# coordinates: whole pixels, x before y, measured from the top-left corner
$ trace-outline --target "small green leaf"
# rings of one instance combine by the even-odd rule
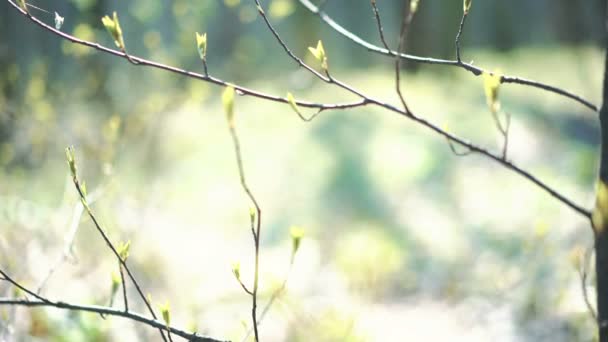
[[[256,208],[254,207],[250,207],[249,209],[249,213],[251,221],[253,222],[255,220],[256,214]]]
[[[113,12],[113,19],[106,15],[102,19],[103,24],[114,40],[115,43],[118,48],[123,49],[125,48],[124,42],[123,35],[119,22],[118,17],[116,12]]]
[[[300,112],[294,97],[290,92],[288,92],[286,98],[287,96],[287,100],[290,106],[297,114],[301,115],[301,112]]]
[[[464,0],[463,3],[463,9],[465,14],[468,14],[472,5],[472,0]]]
[[[120,257],[123,262],[126,261],[129,255],[129,253],[131,242],[129,239],[127,242],[119,242],[119,243],[116,249]]]
[[[419,0],[411,0],[410,3],[410,11],[411,15],[413,15],[417,12],[419,3]]]
[[[17,1],[19,6],[20,7],[26,12],[29,13],[27,7],[25,0],[19,0]]]
[[[292,241],[292,254],[295,254],[298,250],[300,246],[301,240],[303,238],[304,234],[304,230],[300,227],[296,226],[292,226],[290,229],[290,233]]]
[[[316,59],[321,63],[321,67],[326,71],[328,70],[328,66],[327,57],[321,40],[319,40],[316,47],[315,48],[311,47],[308,47],[308,49],[315,58]]]
[[[64,22],[64,17],[61,17],[56,11],[55,14],[54,20],[55,26],[55,28],[58,30],[60,30]]]
[[[87,195],[87,191],[86,182],[84,181],[83,180],[80,186],[82,192],[85,197]]]
[[[203,33],[202,35],[197,32],[196,33],[196,38],[197,48],[199,55],[202,60],[206,60],[207,48],[207,33]]]
[[[482,77],[483,77],[484,89],[488,106],[493,113],[495,113],[500,109],[500,105],[498,101],[499,88],[501,83],[502,76],[499,72],[495,72],[491,73],[483,72]]]
[[[230,127],[234,127],[234,105],[235,89],[231,86],[227,86],[222,95],[222,101],[225,113]]]
[[[240,262],[236,261],[232,263],[232,272],[237,280],[240,282]]]
[[[168,301],[165,302],[165,303],[159,306],[159,309],[161,313],[161,315],[167,327],[170,326],[171,319],[170,314],[170,305]]]
[[[65,151],[67,162],[69,166],[71,174],[73,178],[73,179],[77,179],[77,169],[75,159],[75,151],[73,146],[68,146]]]
[[[114,296],[118,289],[122,281],[120,276],[117,272],[113,271],[111,274],[111,279],[112,283],[111,290],[111,295]]]

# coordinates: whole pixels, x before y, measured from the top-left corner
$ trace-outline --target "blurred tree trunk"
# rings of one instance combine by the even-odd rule
[[[599,178],[596,200],[596,206],[593,213],[592,223],[595,234],[595,238],[597,293],[597,316],[599,328],[599,342],[608,342],[608,209],[607,205],[608,185],[608,36],[605,36],[604,41],[606,51],[604,75],[602,105],[599,115],[602,139],[601,148],[601,156]]]

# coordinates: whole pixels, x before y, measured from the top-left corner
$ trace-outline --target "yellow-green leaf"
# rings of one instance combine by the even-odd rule
[[[119,243],[116,249],[120,257],[123,261],[126,261],[129,255],[130,246],[131,242],[129,239],[127,242],[119,242]]]
[[[27,6],[25,0],[18,0],[18,4],[20,8],[21,7],[25,12],[28,12]]]
[[[236,279],[240,281],[240,262],[236,261],[232,263],[232,271]]]
[[[411,0],[410,3],[410,13],[413,15],[417,12],[419,3],[419,0]]]
[[[75,154],[74,147],[72,146],[68,146],[65,151],[67,162],[69,166],[72,177],[75,179],[77,178],[77,170],[75,158]]]
[[[159,306],[159,309],[161,313],[161,315],[167,327],[168,326],[169,326],[171,321],[170,312],[170,305],[168,301],[165,302],[165,303]]]
[[[595,207],[592,213],[592,222],[594,230],[599,234],[608,227],[608,185],[604,181],[600,180],[597,187],[596,196],[596,200]]]
[[[225,113],[230,127],[234,127],[234,105],[235,89],[231,86],[227,86],[222,95],[222,101]]]
[[[121,283],[121,278],[119,274],[117,272],[113,271],[111,274],[111,278],[112,282],[111,291],[112,297],[116,293]]]
[[[124,43],[123,34],[119,22],[118,17],[116,12],[113,12],[113,19],[106,15],[102,18],[102,22],[106,29],[110,34],[114,40],[117,47],[124,50]]]
[[[297,114],[301,115],[301,112],[300,112],[294,97],[290,92],[288,92],[286,97],[288,102],[290,106]]]
[[[468,14],[472,5],[472,0],[464,0],[463,3],[463,9],[465,14]]]
[[[207,33],[203,33],[202,35],[197,32],[196,33],[196,38],[197,48],[200,58],[204,60],[206,59],[207,47]]]
[[[328,68],[327,57],[321,40],[319,40],[316,47],[315,48],[311,47],[308,47],[309,50],[314,57],[321,63],[321,67],[325,70],[327,71]]]
[[[484,85],[484,90],[486,97],[487,103],[491,111],[495,113],[499,110],[500,106],[498,99],[499,89],[501,82],[502,76],[499,72],[495,72],[491,73],[483,72],[482,76]]]
[[[304,234],[304,230],[300,227],[296,226],[292,226],[290,229],[290,233],[292,241],[292,254],[295,254],[298,250],[300,246],[301,240],[303,238]]]

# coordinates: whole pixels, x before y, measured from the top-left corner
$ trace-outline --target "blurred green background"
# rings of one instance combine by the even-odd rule
[[[479,156],[455,157],[444,140],[409,121],[373,107],[323,113],[311,123],[302,123],[288,106],[238,96],[236,117],[249,184],[261,203],[264,221],[262,245],[262,295],[264,303],[286,275],[290,256],[289,226],[298,225],[307,231],[285,291],[261,325],[263,341],[585,341],[595,338],[595,326],[586,308],[574,259],[591,244],[592,234],[585,220],[521,177]],[[93,207],[114,241],[132,240],[131,265],[156,304],[170,301],[176,325],[238,342],[248,333],[250,301],[231,274],[231,262],[240,260],[245,283],[251,280],[253,249],[249,227],[249,202],[240,187],[232,145],[219,99],[221,88],[161,71],[141,67],[58,39],[28,21],[5,2],[0,5],[0,267],[35,289],[65,250],[71,227],[80,221],[71,257],[56,270],[42,291],[52,299],[107,305],[115,262],[87,217],[80,217],[63,150],[68,144],[76,147],[81,176],[97,199]],[[30,3],[66,18],[62,31],[108,46],[114,46],[99,18],[118,10],[130,54],[202,73],[193,32],[208,32],[210,74],[224,80],[283,97],[290,90],[298,99],[338,103],[357,99],[311,77],[286,56],[256,14],[254,1],[108,1],[78,0],[51,2],[35,1]],[[463,59],[485,67],[563,87],[599,104],[602,72],[603,7],[600,1],[543,0],[475,1],[463,35]],[[599,138],[595,113],[568,99],[518,85],[503,85],[500,96],[503,109],[513,115],[509,158],[584,206],[591,207]],[[408,64],[402,83],[409,105],[417,114],[498,152],[501,141],[485,101],[481,80],[460,69]],[[333,75],[373,96],[395,104],[393,60],[369,53],[331,30],[295,0],[263,1],[272,22],[294,52],[312,63],[306,48],[323,39]],[[157,332],[123,320],[54,310],[4,308],[0,308],[0,339],[20,341],[146,341],[158,339]],[[408,42],[408,53],[453,59],[453,43],[463,6],[460,1],[422,0]],[[324,8],[341,24],[367,40],[379,44],[369,1],[329,0]],[[394,44],[399,22],[400,1],[378,0],[388,38]],[[33,14],[51,25],[54,16],[32,9]],[[132,307],[145,312],[130,287]],[[0,297],[13,293],[6,284],[0,284]]]

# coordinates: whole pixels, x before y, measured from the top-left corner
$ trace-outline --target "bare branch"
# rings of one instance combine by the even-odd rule
[[[440,65],[458,67],[468,71],[478,76],[487,71],[470,63],[459,62],[458,60],[448,60],[433,58],[423,57],[402,53],[400,54],[395,51],[379,47],[364,40],[339,24],[325,12],[315,5],[309,0],[297,0],[311,12],[315,14],[335,31],[353,42],[365,48],[369,51],[390,57],[398,56],[403,59],[417,63]],[[596,105],[582,97],[566,90],[539,82],[515,76],[501,76],[501,83],[511,83],[529,86],[537,88],[569,98],[583,105],[596,113],[599,109]]]
[[[90,312],[108,316],[122,317],[155,328],[163,330],[192,342],[228,342],[204,336],[201,336],[196,333],[190,333],[174,327],[168,327],[165,323],[154,319],[150,319],[138,313],[124,311],[112,308],[102,306],[73,304],[59,301],[55,302],[46,300],[32,301],[22,299],[4,298],[0,298],[0,306],[13,306],[36,307],[51,307],[73,311]]]
[[[456,52],[457,62],[459,63],[463,62],[461,60],[461,58],[460,39],[462,34],[466,19],[468,15],[468,12],[464,11],[462,16],[457,34],[455,40]]]
[[[377,7],[376,0],[371,0],[371,5],[373,9],[374,13],[374,16],[377,24],[377,28],[379,33],[380,39],[382,43],[386,50],[391,50],[388,44],[385,39],[383,26],[382,24],[380,15]]]

